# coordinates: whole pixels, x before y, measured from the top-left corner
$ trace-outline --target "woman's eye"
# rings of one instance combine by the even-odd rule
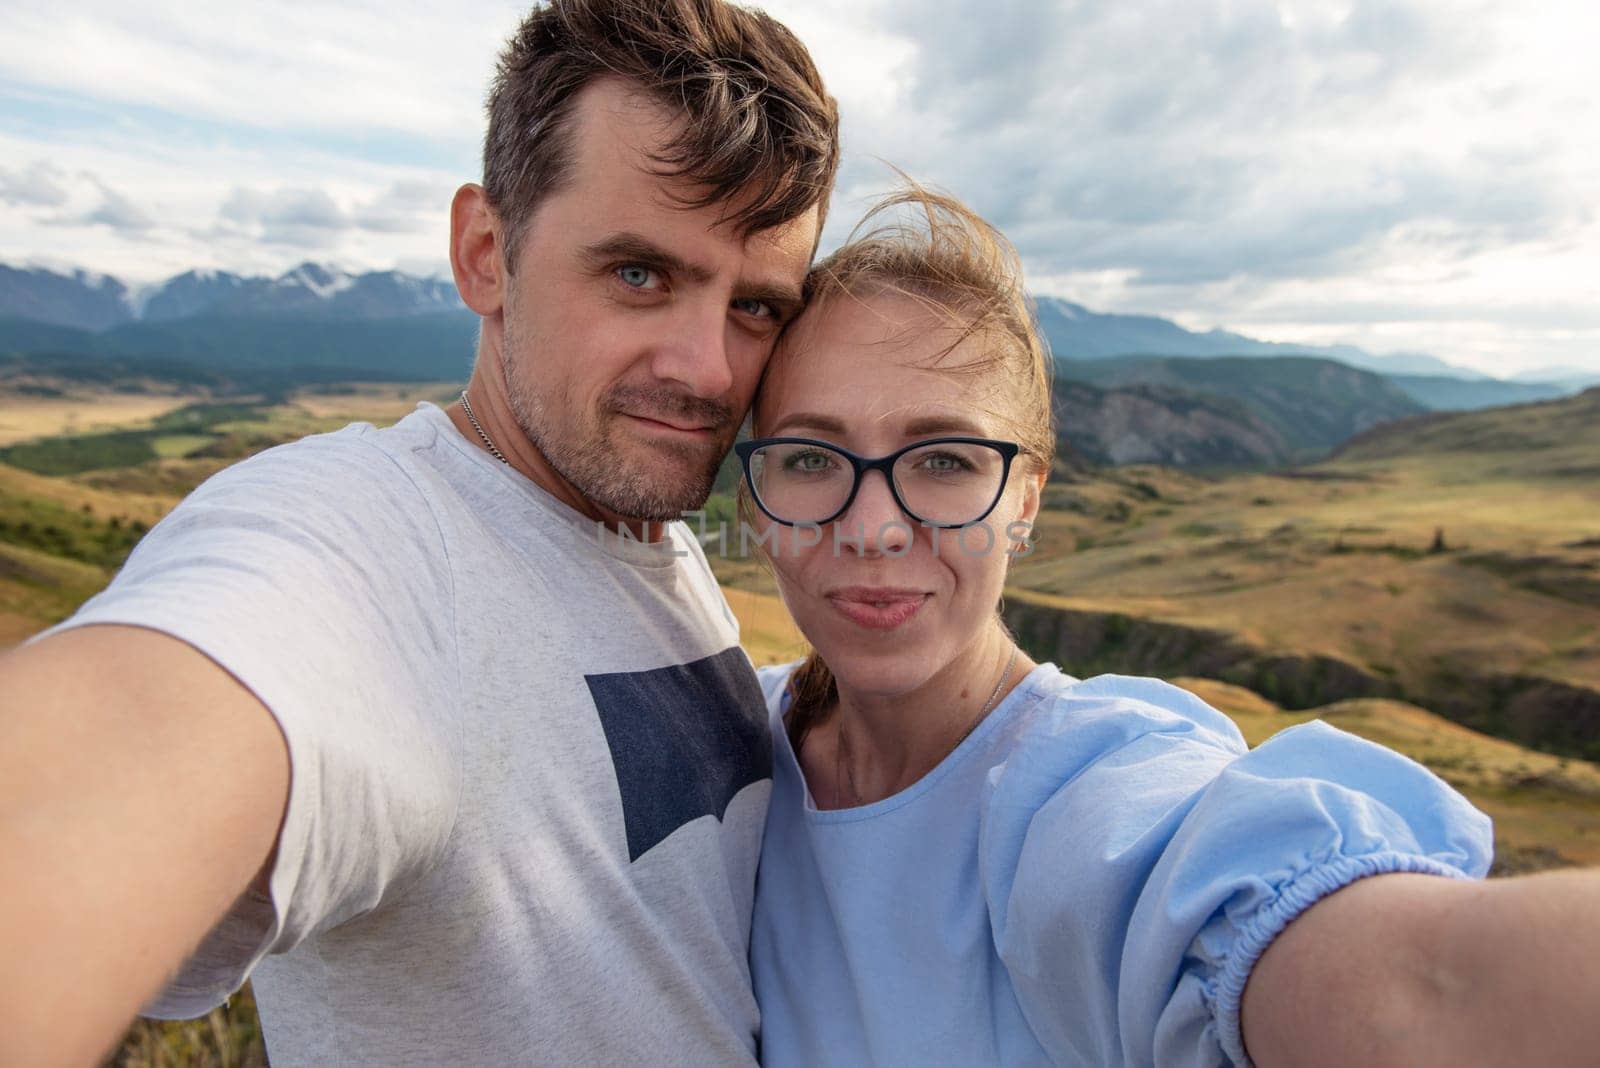
[[[924,467],[934,473],[954,473],[965,470],[968,466],[962,458],[951,454],[931,454],[923,458]]]
[[[816,472],[826,469],[830,463],[830,459],[825,453],[819,452],[798,453],[789,459],[788,465],[791,469],[806,472]]]
[[[631,288],[643,290],[655,288],[657,283],[657,277],[655,271],[647,267],[636,265],[626,265],[616,269],[616,274],[620,281]]]

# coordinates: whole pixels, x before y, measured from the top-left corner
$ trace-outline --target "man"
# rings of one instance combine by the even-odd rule
[[[796,310],[837,164],[837,113],[802,45],[772,19],[713,0],[559,0],[531,14],[505,50],[491,95],[483,186],[464,186],[452,204],[451,260],[463,300],[483,318],[477,363],[461,403],[447,412],[425,407],[386,431],[357,426],[261,454],[208,481],[145,539],[114,584],[63,626],[0,663],[0,1062],[91,1063],[144,1004],[157,1016],[201,1014],[252,976],[273,1064],[749,1063],[758,1025],[746,960],[755,864],[770,781],[762,701],[726,605],[678,514],[703,503],[783,322]]]

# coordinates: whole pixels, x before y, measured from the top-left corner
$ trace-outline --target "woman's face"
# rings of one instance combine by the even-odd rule
[[[964,655],[975,656],[994,634],[993,619],[1009,562],[1008,551],[1037,512],[1042,475],[1019,455],[997,504],[983,522],[965,530],[930,528],[901,512],[881,472],[867,472],[849,509],[819,531],[778,525],[764,515],[757,518],[785,603],[807,638],[838,678],[857,693],[890,696],[915,690]],[[863,297],[835,296],[808,310],[787,335],[756,400],[754,428],[757,437],[791,436],[818,439],[868,458],[882,457],[914,442],[946,435],[1016,440],[1006,415],[1015,409],[1014,388],[998,366],[963,374],[962,367],[983,358],[982,339],[969,337],[933,367],[928,365],[957,336],[947,321],[905,296],[882,294]]]

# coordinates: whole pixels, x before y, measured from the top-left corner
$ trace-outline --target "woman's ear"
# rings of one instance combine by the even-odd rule
[[[1006,526],[1007,539],[1021,539],[1008,541],[1007,564],[1016,558],[1030,554],[1033,540],[1031,534],[1035,519],[1041,506],[1042,490],[1046,476],[1042,471],[1028,475],[1023,481],[1023,495],[1017,518]]]
[[[1035,520],[1042,503],[1042,491],[1048,473],[1041,470],[1029,474],[1024,483],[1024,495],[1019,519],[1027,522],[1031,525]]]

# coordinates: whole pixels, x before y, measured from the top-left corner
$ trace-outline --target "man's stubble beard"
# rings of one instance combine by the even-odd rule
[[[656,523],[674,520],[705,505],[737,426],[724,406],[664,390],[613,390],[604,398],[597,424],[589,425],[590,412],[575,412],[586,423],[563,433],[559,420],[552,417],[544,395],[528,380],[530,369],[526,354],[520,354],[508,321],[503,327],[502,366],[505,387],[513,415],[524,435],[538,450],[547,464],[591,503],[622,518]],[[690,448],[676,449],[663,445],[653,449],[659,463],[649,466],[634,455],[650,447],[630,441],[631,450],[613,440],[611,421],[624,418],[616,408],[623,396],[654,406],[656,411],[718,418],[731,424],[718,446],[710,451]],[[574,413],[576,408],[565,395],[555,399],[563,412]],[[690,465],[690,472],[672,477],[668,470]],[[668,453],[677,453],[675,462],[668,460]]]

